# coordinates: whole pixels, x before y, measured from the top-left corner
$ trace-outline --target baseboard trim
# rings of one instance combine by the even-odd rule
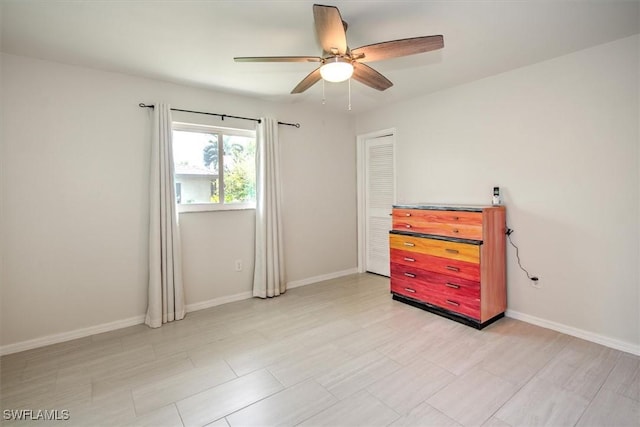
[[[49,335],[42,337],[16,343],[5,345],[0,347],[0,355],[6,355],[49,345],[60,343],[93,335],[119,329],[144,323],[145,315],[140,315],[131,318],[115,321],[62,333]]]
[[[145,319],[145,315],[140,315],[130,318],[106,323],[59,334],[55,334],[3,346],[0,346],[0,356],[15,353],[49,345],[56,344],[97,334],[111,331],[144,323]],[[241,300],[252,298],[252,293],[249,291],[238,294],[217,298],[210,300],[187,305],[186,308],[187,313]]]
[[[595,333],[570,326],[540,318],[516,311],[508,309],[505,314],[508,317],[546,328],[572,336],[599,344],[618,350],[636,355],[640,355],[640,345],[636,345],[625,341],[619,340]]]
[[[328,280],[334,279],[358,273],[357,267],[354,268],[316,276],[294,281],[287,282],[287,289],[290,289],[308,285],[323,281]]]
[[[228,303],[249,299],[253,296],[251,291],[244,292],[232,295],[220,297],[205,301],[195,303],[187,305],[186,308],[187,313],[201,310],[217,306]]]
[[[191,304],[186,307],[187,312],[191,312],[209,308],[228,303],[253,298],[253,293],[251,291],[241,293],[217,298],[206,301]],[[329,280],[357,273],[357,268],[350,269],[312,277],[295,281],[287,282],[286,288],[289,289],[300,287],[326,280]]]
[[[16,343],[0,346],[0,356],[19,352],[72,340],[119,329],[144,323],[145,319],[145,315],[141,315],[130,318],[79,329],[68,332],[50,335]],[[232,295],[216,298],[209,300],[190,304],[186,306],[187,313],[205,309],[228,303],[253,298],[252,291],[248,291]],[[350,269],[290,282],[286,283],[289,289],[316,283],[321,281],[333,279],[357,273],[357,268]]]

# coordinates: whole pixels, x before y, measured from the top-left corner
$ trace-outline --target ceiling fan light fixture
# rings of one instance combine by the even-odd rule
[[[334,56],[326,59],[320,69],[320,73],[323,79],[330,82],[342,82],[348,80],[352,76],[354,69],[351,61],[345,58]]]

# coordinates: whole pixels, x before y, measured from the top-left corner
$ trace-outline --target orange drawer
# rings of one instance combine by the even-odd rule
[[[480,280],[480,265],[477,263],[466,262],[448,258],[443,258],[425,254],[418,252],[413,252],[397,249],[391,249],[390,253],[391,262],[412,267],[419,267],[423,269],[437,273],[448,275],[479,282]]]
[[[478,212],[408,209],[394,208],[392,219],[393,229],[400,231],[408,231],[418,233],[477,240],[482,240],[482,213]]]
[[[479,264],[480,258],[480,246],[474,244],[454,242],[441,240],[390,233],[390,248],[420,253],[433,256]]]

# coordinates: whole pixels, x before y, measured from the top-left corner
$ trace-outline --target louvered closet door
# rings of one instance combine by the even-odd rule
[[[366,271],[386,276],[390,276],[389,244],[388,233],[392,226],[392,207],[395,197],[393,146],[393,136],[385,136],[366,140],[365,178],[366,190],[365,196],[366,200]]]

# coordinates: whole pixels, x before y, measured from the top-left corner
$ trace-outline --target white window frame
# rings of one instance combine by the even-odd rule
[[[249,130],[197,124],[182,122],[172,122],[172,130],[192,132],[198,132],[216,134],[220,135],[218,143],[222,144],[222,135],[240,136],[253,138],[256,139],[256,130]],[[255,202],[243,203],[228,203],[220,202],[218,203],[203,203],[177,204],[178,213],[218,211],[249,210],[255,210],[256,205]],[[223,173],[220,188],[221,194],[223,197],[224,178]],[[222,164],[223,156],[219,156],[219,171],[223,170]]]

